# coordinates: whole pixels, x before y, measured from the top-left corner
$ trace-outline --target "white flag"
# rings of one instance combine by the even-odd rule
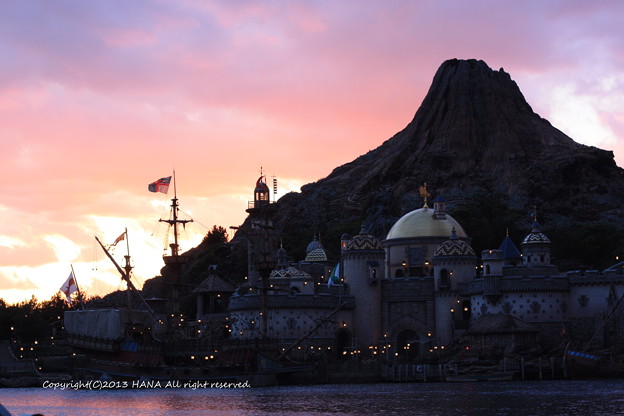
[[[73,271],[72,271],[67,279],[60,289],[65,295],[68,303],[71,304],[72,300],[71,296],[72,294],[77,292],[78,290],[76,283],[74,278]]]

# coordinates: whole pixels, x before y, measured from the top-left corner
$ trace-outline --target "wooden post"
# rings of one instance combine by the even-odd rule
[[[524,382],[525,378],[525,362],[524,357],[521,357],[521,378]]]

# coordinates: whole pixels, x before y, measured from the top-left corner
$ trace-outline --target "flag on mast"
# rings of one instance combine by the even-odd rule
[[[330,287],[333,285],[339,284],[340,280],[340,263],[338,263],[333,270],[328,280],[328,287]]]
[[[115,247],[119,242],[124,240],[125,238],[126,231],[124,231],[114,242],[111,246],[111,247]]]
[[[159,192],[167,194],[171,180],[171,176],[167,177],[166,177],[156,180],[158,181],[153,182],[148,185],[148,190],[151,192]]]
[[[72,303],[72,297],[71,297],[74,293],[78,292],[78,288],[74,277],[73,271],[71,271],[69,277],[61,287],[60,290],[65,294],[67,301],[71,306]]]

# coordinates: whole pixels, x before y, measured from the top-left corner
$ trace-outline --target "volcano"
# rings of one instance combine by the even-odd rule
[[[530,228],[530,215],[536,213],[546,232],[555,233],[551,241],[579,239],[579,246],[571,247],[568,242],[552,246],[556,256],[576,264],[592,262],[593,251],[587,245],[598,245],[602,251],[595,263],[606,262],[624,244],[619,235],[624,226],[624,171],[615,164],[613,152],[577,143],[532,110],[515,82],[503,69],[493,70],[484,61],[451,59],[443,63],[437,71],[427,94],[411,122],[401,131],[375,149],[335,169],[325,178],[302,187],[300,193],[287,194],[270,207],[277,227],[292,246],[293,254],[302,254],[303,239],[309,241],[315,232],[337,241],[341,232],[357,233],[361,224],[381,240],[399,216],[424,205],[418,188],[425,183],[433,196],[441,195],[445,198],[453,216],[462,222],[476,249],[497,247],[507,230],[518,238]]]

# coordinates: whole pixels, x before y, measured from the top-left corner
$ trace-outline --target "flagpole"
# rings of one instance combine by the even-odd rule
[[[173,170],[173,175],[174,191],[174,198],[177,198],[176,180],[175,171],[175,167]]]
[[[127,243],[127,253],[128,257],[130,255],[129,250],[129,237],[127,231],[127,227],[126,227],[124,232],[125,236],[125,239]]]
[[[71,269],[73,278],[75,283],[78,294],[79,301],[81,306],[83,310],[85,309],[83,300],[82,293],[77,282],[77,278],[73,267],[73,264],[70,264]]]

